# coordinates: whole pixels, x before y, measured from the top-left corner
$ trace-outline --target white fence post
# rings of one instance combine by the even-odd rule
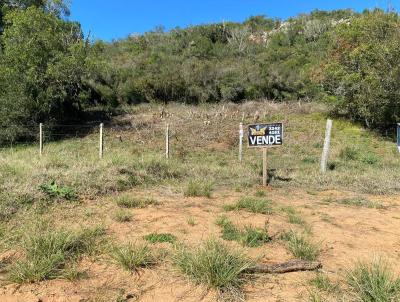
[[[102,122],[100,125],[99,140],[99,158],[102,159],[103,157],[103,129],[104,126]]]
[[[329,154],[330,148],[331,134],[333,122],[332,120],[328,119],[327,122],[325,138],[322,156],[321,161],[321,172],[324,173],[325,173],[327,169],[327,165]]]
[[[39,125],[39,148],[40,156],[44,155],[43,154],[43,125],[41,122]]]
[[[244,136],[243,123],[240,123],[239,128],[239,162],[242,162],[243,158],[243,153],[242,155],[243,149],[243,138]]]

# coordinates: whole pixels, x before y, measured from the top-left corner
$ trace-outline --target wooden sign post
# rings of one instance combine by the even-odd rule
[[[41,122],[39,125],[39,146],[40,156],[44,155],[43,154],[43,125]]]
[[[400,153],[400,123],[398,123],[397,126],[397,146]]]
[[[262,148],[263,154],[263,186],[267,186],[268,182],[268,177],[267,154],[267,148],[275,146],[281,146],[283,143],[283,123],[276,123],[272,124],[256,124],[247,126],[249,130],[248,137],[249,148]]]
[[[331,134],[333,123],[333,121],[329,119],[327,121],[326,132],[325,137],[323,150],[321,158],[321,171],[322,173],[326,173],[328,160],[330,147],[331,138]]]
[[[239,162],[242,162],[243,158],[243,138],[244,136],[243,123],[240,123],[239,128]]]

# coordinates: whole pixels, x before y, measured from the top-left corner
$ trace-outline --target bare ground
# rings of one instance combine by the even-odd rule
[[[270,235],[274,236],[291,229],[302,230],[304,226],[290,224],[284,212],[278,210],[282,207],[289,206],[295,207],[311,230],[313,242],[320,242],[323,250],[319,259],[323,264],[323,270],[334,280],[340,282],[346,270],[350,268],[359,260],[370,260],[376,255],[386,257],[392,265],[395,272],[400,274],[400,239],[399,235],[400,221],[399,196],[384,196],[362,195],[362,197],[380,204],[383,208],[367,208],[343,205],[331,201],[354,197],[354,193],[334,191],[312,192],[284,189],[266,189],[267,198],[273,202],[275,210],[272,215],[253,214],[243,211],[225,213],[221,206],[234,202],[242,196],[254,194],[256,189],[241,193],[222,190],[214,192],[212,198],[185,198],[182,193],[162,187],[151,191],[130,191],[134,195],[155,198],[160,204],[144,209],[132,209],[133,221],[125,223],[118,223],[111,218],[117,208],[114,198],[110,197],[97,200],[88,200],[77,206],[72,205],[55,208],[51,215],[59,225],[80,226],[83,220],[85,225],[105,225],[110,235],[120,242],[140,241],[144,235],[154,232],[172,233],[189,245],[195,245],[208,238],[220,236],[220,228],[214,224],[217,217],[224,214],[231,218],[234,223],[242,225],[250,224],[261,227],[268,223]],[[46,281],[38,284],[18,285],[4,285],[0,290],[0,302],[66,302],[101,301],[217,301],[217,293],[195,285],[175,270],[167,257],[156,266],[143,270],[138,274],[130,274],[121,270],[105,256],[97,259],[85,259],[80,262],[78,269],[85,274],[81,279],[75,281],[59,280]],[[315,276],[315,272],[301,272],[281,275],[258,275],[250,279],[245,285],[246,301],[306,301],[310,289],[309,280]],[[284,242],[277,239],[259,248],[245,249],[249,256],[265,263],[273,263],[293,259],[292,255],[286,250]],[[171,249],[169,244],[159,244],[154,247]],[[193,218],[195,222],[194,227],[188,224],[188,218]],[[234,247],[241,248],[237,243],[227,242]]]

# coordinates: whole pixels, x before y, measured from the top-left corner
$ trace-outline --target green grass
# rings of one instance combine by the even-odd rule
[[[268,234],[268,230],[264,228],[257,228],[253,226],[245,226],[243,230],[237,227],[225,216],[221,216],[216,220],[216,224],[222,228],[222,239],[229,241],[236,241],[244,246],[251,247],[257,247],[262,245],[272,240]]]
[[[301,235],[293,231],[291,231],[283,235],[283,239],[287,242],[287,248],[293,255],[295,257],[302,260],[315,261],[318,257],[321,251],[321,249],[318,245],[311,242],[305,235]]]
[[[281,210],[287,214],[287,216],[289,223],[294,224],[304,225],[305,223],[304,219],[303,219],[293,206],[289,206],[281,209]]]
[[[121,210],[117,210],[114,215],[114,220],[121,223],[128,222],[132,221],[132,214],[129,212],[123,209],[119,209]]]
[[[310,279],[310,284],[320,291],[328,292],[332,292],[336,290],[339,287],[335,284],[333,284],[326,274],[321,273],[317,273],[315,279],[314,277],[311,281]]]
[[[118,197],[116,201],[117,205],[122,208],[145,208],[151,205],[157,205],[158,203],[154,199],[146,198],[139,198],[126,194],[123,195]]]
[[[184,190],[184,196],[189,197],[204,197],[211,198],[213,187],[213,186],[212,182],[205,180],[201,180],[195,179],[197,180],[190,180],[185,189]]]
[[[358,263],[355,268],[347,273],[347,280],[349,288],[355,301],[366,302],[393,302],[400,301],[400,278],[394,276],[389,265],[383,259],[376,259],[371,263]]]
[[[225,205],[224,208],[225,211],[232,211],[245,210],[254,213],[267,214],[271,214],[272,212],[271,202],[267,200],[262,198],[244,197],[240,199],[234,204],[230,205]]]
[[[75,200],[79,197],[78,196],[74,189],[70,187],[66,186],[60,186],[54,181],[40,185],[39,189],[49,197],[52,198],[56,198],[68,200],[68,201]]]
[[[145,240],[151,243],[173,243],[177,240],[176,236],[173,235],[168,233],[152,233],[145,236],[144,237]]]
[[[243,272],[254,264],[242,253],[231,249],[215,240],[208,240],[203,245],[194,248],[190,248],[183,246],[178,246],[173,256],[173,262],[178,269],[192,279],[195,283],[204,285],[210,288],[216,289],[220,291],[231,291],[236,292],[240,291],[244,281]]]
[[[114,261],[117,264],[126,271],[135,272],[141,268],[145,268],[151,266],[155,264],[157,260],[152,251],[147,245],[141,244],[137,244],[130,243],[120,246],[114,247],[110,254],[111,257]]]
[[[357,198],[351,198],[341,199],[336,202],[338,203],[349,206],[360,207],[370,208],[381,209],[385,208],[385,207],[377,202],[372,201],[359,197]]]
[[[197,224],[195,219],[193,217],[189,217],[187,220],[188,225],[193,227],[194,226]]]
[[[260,198],[265,197],[266,197],[266,193],[264,191],[258,190],[255,194],[255,196]]]
[[[77,259],[79,256],[93,252],[96,248],[99,236],[103,234],[102,229],[85,230],[78,232],[62,230],[41,229],[39,228],[25,234],[20,243],[21,250],[24,254],[24,258],[11,265],[8,269],[8,277],[10,281],[17,283],[24,283],[37,282],[57,278],[62,276],[66,266]]]

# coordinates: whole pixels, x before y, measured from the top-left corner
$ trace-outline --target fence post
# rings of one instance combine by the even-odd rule
[[[169,124],[167,124],[166,127],[166,134],[165,132],[166,138],[165,136],[166,142],[166,158],[169,159],[170,155],[170,144],[169,140],[170,142],[169,133]]]
[[[99,158],[102,159],[103,157],[103,127],[104,127],[103,123],[100,124],[99,141]]]
[[[39,125],[39,148],[40,156],[44,155],[43,154],[43,125],[41,122]]]
[[[321,161],[321,172],[324,173],[325,173],[327,169],[327,165],[329,154],[330,148],[331,134],[333,122],[332,120],[328,119],[327,122],[325,138],[322,156]]]
[[[266,187],[267,185],[268,176],[267,161],[267,148],[263,148],[263,186]]]
[[[242,162],[243,158],[242,151],[243,153],[243,140],[244,134],[243,127],[243,123],[240,123],[239,128],[239,162]]]

